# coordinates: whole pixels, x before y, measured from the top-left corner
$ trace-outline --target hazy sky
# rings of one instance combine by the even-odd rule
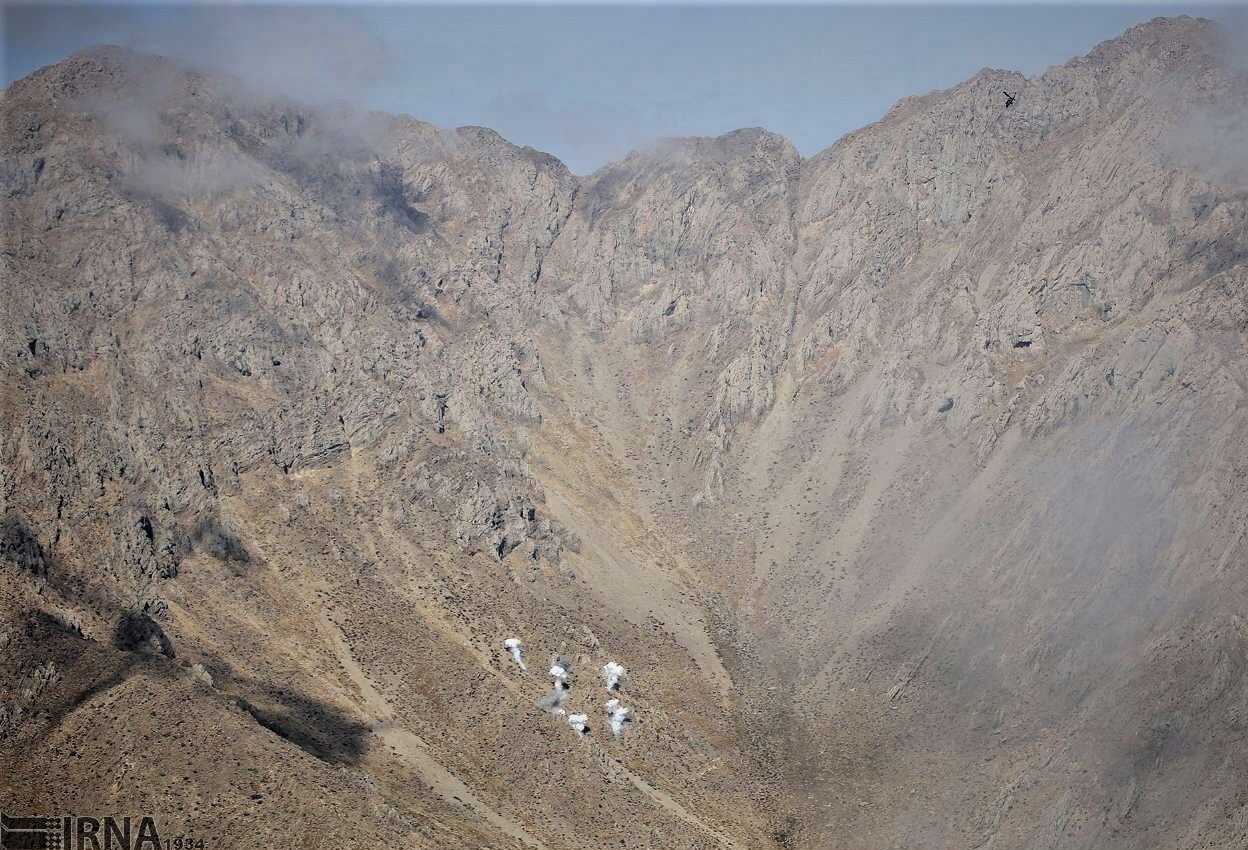
[[[287,94],[314,100],[349,100],[367,107],[409,114],[445,126],[480,124],[494,128],[513,141],[553,153],[581,174],[660,136],[711,135],[744,126],[762,126],[789,136],[803,154],[815,153],[846,132],[878,118],[899,97],[953,85],[985,66],[1017,69],[1029,75],[1088,51],[1095,44],[1153,16],[1186,13],[1225,19],[1243,16],[1240,6],[1125,5],[938,5],[530,6],[290,6],[265,8],[168,5],[106,6],[15,6],[6,1],[4,11],[5,83],[89,45],[112,43],[222,67]]]

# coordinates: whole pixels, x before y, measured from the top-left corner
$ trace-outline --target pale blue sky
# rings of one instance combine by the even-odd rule
[[[5,83],[83,47],[109,42],[223,67],[289,95],[316,100],[341,99],[450,126],[481,123],[513,140],[553,153],[582,174],[660,136],[713,135],[744,126],[763,126],[788,136],[806,156],[831,144],[842,134],[877,119],[900,97],[953,85],[985,66],[1017,69],[1029,75],[1088,51],[1093,45],[1153,16],[1186,13],[1223,19],[1242,17],[1241,6],[1126,5],[937,5],[529,6],[356,6],[213,7],[176,5],[23,7],[5,3]]]

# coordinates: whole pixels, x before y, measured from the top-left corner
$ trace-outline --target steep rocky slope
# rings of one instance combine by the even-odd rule
[[[1036,78],[987,69],[956,88],[899,102],[883,119],[804,161],[784,138],[759,130],[660,143],[584,178],[483,128],[440,129],[406,118],[335,113],[260,96],[236,81],[109,47],[82,53],[16,83],[4,93],[4,320],[0,739],[6,811],[143,811],[222,846],[310,846],[990,848],[1238,847],[1248,840],[1246,626],[1248,234],[1248,88],[1207,21],[1158,19]],[[536,707],[556,652],[577,664],[571,707],[595,718],[588,739]],[[625,662],[637,723],[618,739],[601,722],[597,668],[611,657]],[[501,646],[513,634],[527,642],[530,670],[518,670]]]

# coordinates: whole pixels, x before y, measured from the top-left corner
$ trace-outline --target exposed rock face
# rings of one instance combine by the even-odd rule
[[[784,138],[759,130],[663,143],[578,180],[557,161],[477,127],[446,131],[403,117],[337,115],[253,96],[242,84],[112,48],[81,53],[10,86],[4,100],[3,462],[0,466],[0,750],[20,758],[1,786],[16,809],[142,811],[225,847],[403,843],[421,847],[1241,847],[1248,827],[1242,788],[1248,694],[1248,414],[1248,187],[1241,150],[1200,137],[1214,108],[1221,137],[1244,134],[1248,81],[1226,63],[1211,24],[1182,18],[1154,21],[1036,78],[985,70],[959,87],[899,102],[883,119],[804,161]],[[540,664],[520,672],[500,647],[515,634],[534,660],[560,653],[583,670],[623,661],[634,729],[580,738],[532,706],[547,687]],[[577,685],[568,708],[597,718],[602,695]]]

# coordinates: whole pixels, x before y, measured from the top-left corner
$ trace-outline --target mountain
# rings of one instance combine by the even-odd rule
[[[473,126],[448,131],[408,118],[313,107],[260,94],[243,81],[112,47],[85,51],[16,82],[4,92],[0,499],[0,800],[6,813],[152,814],[165,835],[194,834],[211,847],[862,848],[1236,848],[1248,841],[1248,162],[1248,85],[1207,20],[1158,18],[1037,77],[986,69],[955,88],[900,101],[880,120],[805,160],[786,139],[760,129],[658,143],[581,179],[553,158]],[[574,666],[568,711],[589,714],[588,737],[538,707],[556,654]],[[634,720],[618,738],[606,728],[600,666],[622,662]],[[524,641],[527,671],[503,649],[512,636]]]

